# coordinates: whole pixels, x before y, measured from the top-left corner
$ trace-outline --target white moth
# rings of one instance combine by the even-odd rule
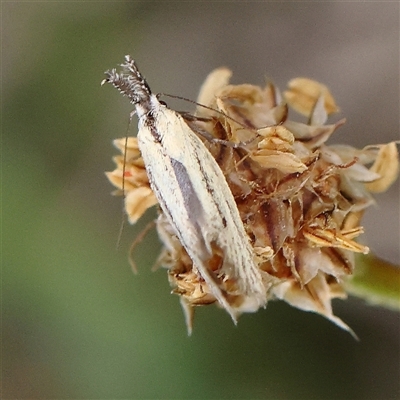
[[[266,304],[266,292],[260,272],[255,263],[252,249],[231,191],[221,170],[216,161],[200,139],[186,123],[181,115],[160,103],[156,95],[152,94],[148,85],[130,56],[125,56],[124,71],[118,74],[115,69],[106,72],[106,79],[101,83],[112,83],[123,95],[127,96],[136,109],[139,130],[137,136],[139,145],[151,186],[166,217],[193,262],[194,269],[204,280],[217,300],[228,312],[235,323],[239,313],[255,311]],[[208,268],[208,263],[213,255],[213,246],[222,249],[224,256],[220,272],[236,282],[238,289],[235,295],[243,296],[244,300],[241,305],[231,305],[226,293],[221,289],[218,276]]]

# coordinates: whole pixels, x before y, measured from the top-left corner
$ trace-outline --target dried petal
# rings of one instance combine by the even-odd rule
[[[126,148],[125,162],[129,162],[133,159],[135,159],[141,157],[141,154],[138,146],[138,142],[136,137],[129,137],[125,138],[115,139],[113,142],[114,146],[119,149],[122,154],[124,154]]]
[[[371,172],[378,174],[379,177],[373,182],[366,184],[367,189],[372,192],[378,193],[387,190],[393,183],[397,179],[399,171],[399,157],[395,141],[381,146],[377,157],[375,162],[370,169]]]
[[[296,307],[305,311],[315,312],[323,315],[341,328],[350,332],[353,336],[358,338],[348,325],[344,323],[341,319],[333,315],[331,304],[331,300],[334,293],[330,289],[325,277],[322,273],[318,273],[315,277],[307,286],[307,290],[305,290],[298,284],[292,281],[287,281],[275,286],[273,290],[276,297],[283,300]]]
[[[259,163],[262,167],[267,168],[275,168],[284,173],[290,174],[295,173],[301,173],[307,170],[307,166],[303,163],[301,161],[298,157],[293,154],[279,151],[271,151],[264,149],[260,149],[253,154],[251,158]]]
[[[329,115],[338,111],[339,110],[328,88],[324,85],[316,81],[306,78],[296,78],[289,81],[288,86],[289,90],[284,92],[284,96],[289,105],[298,112],[303,115],[309,117],[313,111],[320,96],[324,96],[324,106],[327,114]]]
[[[215,96],[218,91],[224,87],[227,86],[232,75],[232,71],[224,67],[213,70],[207,77],[200,90],[197,100],[198,103],[207,106],[211,107],[215,102]],[[205,108],[198,106],[197,108],[196,115],[201,116],[205,114],[208,115]]]
[[[358,243],[352,240],[347,236],[333,230],[315,228],[310,230],[304,230],[303,234],[307,239],[315,245],[319,247],[336,247],[355,252],[367,254],[369,252],[369,248]],[[362,229],[358,228],[352,232],[358,234],[363,233]]]
[[[136,223],[139,218],[144,214],[147,209],[157,204],[157,200],[152,190],[148,187],[143,186],[131,190],[125,197],[125,207],[128,217],[130,223],[132,224]]]

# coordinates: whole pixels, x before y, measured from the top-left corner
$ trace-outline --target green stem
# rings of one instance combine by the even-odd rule
[[[400,311],[400,266],[392,264],[379,258],[371,254],[369,255],[358,255],[356,259],[356,267],[353,276],[345,281],[345,289],[350,294],[362,298],[370,303],[392,309]]]

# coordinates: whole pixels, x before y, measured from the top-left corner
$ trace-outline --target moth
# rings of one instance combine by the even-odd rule
[[[162,210],[179,240],[192,260],[194,270],[206,282],[217,301],[230,315],[236,324],[239,313],[255,311],[266,304],[266,291],[261,274],[254,260],[254,254],[233,196],[222,171],[213,157],[200,138],[187,124],[182,116],[159,101],[156,95],[152,94],[149,86],[131,57],[126,55],[122,73],[113,69],[105,72],[106,76],[102,83],[110,83],[129,99],[135,108],[138,119],[138,142],[150,183]],[[232,295],[221,288],[222,279],[229,279],[235,283],[233,295],[245,299],[239,304],[232,304]],[[216,249],[223,254],[218,272],[214,272],[210,266]]]

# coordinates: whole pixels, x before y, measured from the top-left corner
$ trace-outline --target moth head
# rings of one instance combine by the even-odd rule
[[[129,55],[125,56],[125,63],[121,64],[123,70],[118,73],[115,69],[109,70],[105,72],[106,78],[100,84],[110,83],[129,99],[131,103],[135,105],[139,103],[143,103],[148,102],[151,94],[151,91],[145,79],[140,72],[134,60]]]

